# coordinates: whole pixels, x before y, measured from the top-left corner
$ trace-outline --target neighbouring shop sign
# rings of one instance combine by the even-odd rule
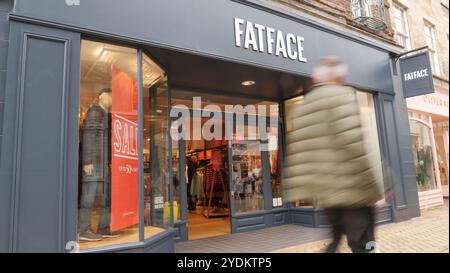
[[[414,110],[441,116],[444,117],[449,117],[449,95],[439,92],[434,92],[436,93],[426,95],[409,98],[407,99],[407,103],[408,109]]]
[[[434,88],[432,71],[431,67],[429,53],[425,52],[416,55],[407,57],[400,59],[400,66],[401,70],[404,95],[405,98],[413,97],[427,94],[434,93]]]

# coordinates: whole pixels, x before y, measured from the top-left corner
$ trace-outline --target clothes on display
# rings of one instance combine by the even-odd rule
[[[275,151],[271,151],[269,154],[269,158],[271,169],[271,174],[278,174],[279,170],[279,166],[278,161],[280,150],[278,149]]]
[[[204,176],[203,172],[204,170],[203,168],[199,168],[193,176],[191,183],[191,186],[189,190],[190,192],[190,194],[194,201],[195,202],[203,198],[203,186]]]
[[[205,190],[208,195],[211,191],[211,187],[214,186],[213,191],[213,195],[216,196],[223,194],[225,188],[224,188],[226,177],[225,173],[223,169],[218,169],[214,168],[212,164],[210,164],[205,167],[206,182],[205,183],[206,185]]]
[[[201,151],[196,151],[192,152],[187,155],[186,173],[187,179],[188,210],[192,212],[196,211],[198,205],[202,206],[202,212],[205,217],[209,218],[212,214],[220,211],[221,215],[213,215],[213,217],[217,217],[228,216],[228,211],[224,208],[228,208],[228,189],[227,185],[228,181],[228,177],[226,169],[226,161],[224,165],[222,158],[222,153],[217,150],[205,150]],[[207,158],[202,158],[203,154]]]
[[[111,144],[111,113],[98,103],[93,103],[88,110],[82,127],[81,160],[82,171],[81,184],[81,198],[79,216],[79,223],[78,227],[80,235],[80,240],[91,241],[101,240],[101,238],[110,235],[111,197],[111,172],[110,168],[111,156],[110,150]],[[97,234],[95,234],[91,225],[92,221],[92,215],[95,208],[95,201],[99,197],[101,206]],[[99,95],[106,93],[110,93],[112,89],[106,88],[100,91]]]
[[[195,156],[193,156],[188,160],[187,169],[187,175],[188,181],[187,185],[188,193],[188,208],[191,212],[192,211],[196,209],[196,200],[198,200],[201,195],[202,194],[193,194],[191,188],[192,190],[192,185],[194,177],[194,176],[197,172],[197,170],[200,166],[200,165]],[[195,160],[192,159],[196,158],[195,159]]]
[[[210,164],[205,167],[205,181],[204,185],[205,191],[204,214],[207,218],[214,216],[228,216],[228,211],[224,208],[228,206],[228,190],[226,184],[226,179],[227,175],[225,170],[222,168],[217,168],[214,164]]]

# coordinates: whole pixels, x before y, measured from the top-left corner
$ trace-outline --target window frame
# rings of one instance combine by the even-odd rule
[[[428,21],[424,20],[424,29],[425,41],[429,49],[433,75],[438,76],[442,75],[441,74],[441,69],[438,54],[436,39],[436,32],[435,25],[431,23]]]
[[[144,86],[143,68],[144,64],[144,56],[145,56],[152,61],[163,71],[167,80],[167,85],[168,93],[167,97],[168,107],[168,113],[167,126],[170,126],[170,111],[171,107],[170,103],[172,90],[170,83],[170,78],[167,67],[163,66],[160,61],[144,48],[133,44],[95,37],[87,35],[80,38],[80,44],[84,41],[107,44],[136,50],[137,85],[138,95],[138,106],[137,110],[138,114],[138,134],[137,138],[138,146],[138,205],[138,213],[139,223],[137,224],[138,228],[138,240],[130,242],[113,244],[86,249],[83,249],[79,252],[92,252],[101,251],[105,249],[118,249],[131,244],[138,244],[147,243],[153,240],[153,238],[158,237],[159,233],[145,238],[145,230],[144,211],[145,207],[144,200],[144,166],[143,162],[144,124],[144,108],[143,104]],[[169,197],[168,201],[170,205],[170,221],[164,232],[169,232],[174,227],[173,196],[173,174],[169,173],[168,187],[169,189]],[[171,157],[172,141],[170,134],[168,136],[167,142],[169,154],[169,158]],[[78,198],[82,192],[78,191],[77,196]],[[78,124],[78,130],[80,130],[80,124]],[[78,227],[78,217],[76,223]],[[81,54],[80,56],[80,64],[81,62]],[[82,94],[78,93],[78,97]],[[76,107],[80,108],[80,104]]]
[[[397,39],[397,43],[401,45],[407,50],[411,50],[412,48],[412,43],[410,33],[409,23],[407,13],[407,8],[403,6],[396,2],[393,2],[393,18],[395,34]],[[399,19],[401,22],[404,32],[403,32],[398,29],[397,23],[397,19]],[[399,42],[398,38],[404,39],[405,43],[405,44]],[[398,10],[401,14],[401,18],[398,18],[397,17],[397,12]]]

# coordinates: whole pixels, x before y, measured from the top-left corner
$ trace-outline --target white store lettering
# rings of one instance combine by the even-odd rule
[[[408,81],[420,78],[428,77],[428,69],[423,69],[421,70],[412,72],[404,74],[405,81]]]
[[[284,58],[288,58],[292,60],[297,60],[306,63],[308,59],[304,57],[304,49],[303,45],[305,40],[303,37],[289,33],[285,35],[281,30],[275,30],[275,29],[238,18],[234,18],[235,36],[235,46],[247,49],[251,48],[251,49],[262,53],[266,52],[271,55],[281,56]]]
[[[138,155],[137,150],[137,137],[138,131],[137,133],[138,128],[134,124],[128,123],[122,120],[118,119],[114,121],[114,132],[116,140],[114,141],[113,145],[115,153],[123,156],[127,156],[134,157]]]

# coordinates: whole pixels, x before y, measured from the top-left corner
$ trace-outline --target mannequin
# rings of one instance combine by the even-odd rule
[[[205,167],[206,179],[206,192],[208,196],[211,192],[210,191],[212,186],[214,185],[212,196],[212,206],[214,207],[213,212],[223,212],[223,207],[227,202],[227,187],[226,189],[227,177],[226,172],[223,167],[222,157],[221,153],[217,152],[211,157],[211,163]]]
[[[93,103],[88,110],[83,126],[81,158],[82,171],[81,188],[81,204],[79,216],[79,231],[80,241],[99,241],[107,237],[116,237],[120,234],[115,234],[110,231],[111,195],[111,172],[110,168],[111,164],[111,117],[110,110],[112,105],[111,88],[104,88],[99,91],[98,103]],[[94,232],[91,226],[92,218],[92,213],[94,209],[94,205],[97,198],[101,200],[101,210],[97,233]]]
[[[198,161],[197,156],[193,155],[189,160],[188,165],[188,183],[187,187],[188,191],[188,207],[189,211],[195,211],[196,207],[196,198],[199,198],[199,196],[192,196],[191,190],[191,186],[193,182],[194,175],[197,170],[200,166]]]

